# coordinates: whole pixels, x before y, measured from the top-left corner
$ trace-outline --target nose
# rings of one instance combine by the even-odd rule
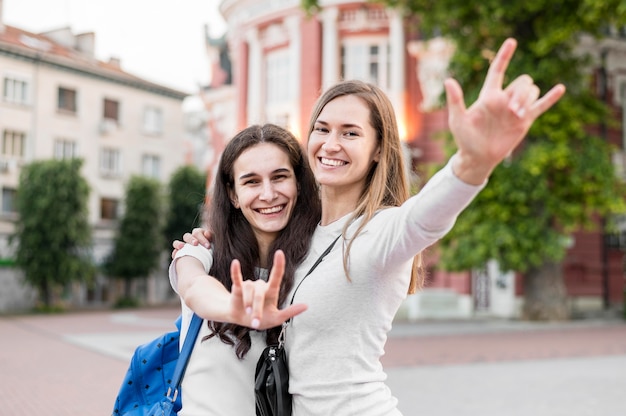
[[[277,195],[275,190],[274,185],[271,181],[264,181],[262,185],[261,193],[259,197],[260,200],[265,201],[271,201],[276,198],[276,194]]]
[[[322,149],[327,152],[335,152],[340,150],[339,138],[338,138],[337,134],[333,131],[331,131],[326,137],[326,139],[322,145]]]

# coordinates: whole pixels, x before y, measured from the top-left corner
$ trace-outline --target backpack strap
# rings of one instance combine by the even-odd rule
[[[180,387],[190,356],[203,321],[204,320],[194,313],[193,315],[176,365],[170,385],[167,392],[167,397],[173,402],[176,400]]]

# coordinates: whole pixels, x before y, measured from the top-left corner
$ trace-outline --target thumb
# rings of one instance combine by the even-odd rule
[[[456,119],[464,114],[466,110],[462,88],[456,80],[452,78],[447,78],[444,83],[444,86],[446,94],[446,98],[450,120]]]

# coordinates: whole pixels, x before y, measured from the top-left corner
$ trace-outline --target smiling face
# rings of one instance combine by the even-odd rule
[[[317,181],[324,187],[331,187],[341,192],[360,195],[365,185],[367,175],[374,163],[379,161],[380,155],[380,148],[375,130],[370,123],[370,110],[362,99],[353,95],[344,95],[333,99],[325,105],[316,120],[310,135],[307,149],[309,160]]]
[[[287,225],[296,202],[298,191],[296,177],[287,153],[273,143],[261,143],[248,148],[242,152],[234,163],[232,172],[233,186],[230,190],[229,195],[232,203],[235,208],[239,209],[250,224],[260,244],[268,245],[272,243],[280,231]]]

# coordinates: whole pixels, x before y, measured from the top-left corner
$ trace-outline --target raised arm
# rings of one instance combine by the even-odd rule
[[[233,260],[231,267],[232,288],[230,292],[220,281],[207,274],[201,261],[191,256],[183,256],[176,259],[177,287],[178,292],[188,307],[201,317],[208,320],[233,323],[261,330],[277,326],[281,324],[288,319],[301,313],[306,310],[306,306],[302,304],[296,304],[280,310],[278,304],[278,298],[284,271],[285,258],[283,253],[279,249],[275,254],[273,267],[267,282],[260,280],[243,280],[238,260]]]
[[[556,85],[541,98],[539,89],[529,75],[521,75],[503,89],[503,83],[506,70],[518,43],[513,39],[507,39],[501,47],[490,66],[484,83],[478,98],[469,108],[465,107],[462,90],[458,82],[452,79],[446,80],[445,85],[449,114],[449,126],[458,148],[457,155],[454,161],[453,170],[460,179],[469,184],[478,185],[485,181],[496,166],[516,148],[526,135],[533,122],[559,100],[565,92],[565,87],[561,84]]]

